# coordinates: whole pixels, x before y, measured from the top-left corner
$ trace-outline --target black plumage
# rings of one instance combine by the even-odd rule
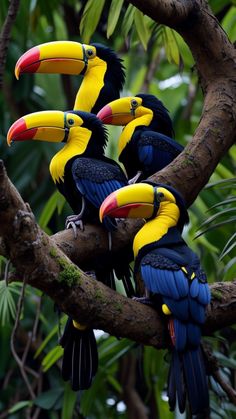
[[[107,68],[104,79],[104,84],[92,109],[91,110],[92,113],[97,114],[99,110],[109,102],[119,97],[124,85],[125,81],[125,70],[123,64],[123,60],[119,58],[115,52],[107,46],[99,43],[92,43],[93,46],[96,47],[97,56],[103,60],[107,63]]]
[[[129,179],[134,177],[139,171],[142,172],[139,181],[146,178],[159,171],[165,167],[180,154],[184,147],[178,143],[172,138],[174,134],[173,126],[168,111],[160,100],[157,99],[154,95],[144,94],[139,94],[135,96],[142,98],[142,106],[153,111],[153,116],[149,125],[137,125],[131,138],[127,142],[127,144],[119,156],[119,161],[123,163]]]

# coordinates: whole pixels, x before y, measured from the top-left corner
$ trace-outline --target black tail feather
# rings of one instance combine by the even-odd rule
[[[72,388],[74,391],[87,389],[91,386],[93,378],[97,371],[98,365],[98,357],[96,340],[94,334],[93,329],[89,328],[84,330],[80,330],[74,327],[72,318],[69,317],[67,321],[63,335],[60,340],[60,344],[64,349],[62,364],[62,376],[63,380],[71,382]]]
[[[193,416],[208,411],[209,407],[209,397],[207,379],[202,351],[200,347],[182,352],[178,352],[175,348],[173,351],[168,380],[168,393],[170,410],[174,411],[176,403],[176,394],[180,412],[183,413],[185,409],[186,397],[186,392],[188,398],[190,409]]]
[[[206,410],[206,412],[209,408],[209,398],[207,378],[205,369],[205,365],[204,361],[201,347],[184,352],[183,355],[183,361],[184,373],[188,395],[189,402],[192,414],[199,414]]]
[[[180,412],[182,413],[185,411],[186,401],[186,389],[184,379],[182,361],[180,354],[174,348],[172,355],[171,364],[169,372],[168,381],[168,393],[170,410],[173,411],[176,405],[176,394],[177,396],[178,404]]]

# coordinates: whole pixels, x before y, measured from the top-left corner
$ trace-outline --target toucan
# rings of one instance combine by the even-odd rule
[[[17,62],[15,68],[15,73],[17,80],[22,73],[51,73],[77,75],[83,76],[83,80],[77,93],[74,105],[74,110],[79,110],[96,113],[107,103],[119,97],[125,81],[125,73],[122,61],[113,50],[104,45],[96,43],[88,45],[72,41],[56,41],[38,45],[30,49],[21,56]]]
[[[119,125],[123,125],[124,128],[119,138],[118,145],[118,151],[119,159],[124,165],[129,179],[133,179],[130,183],[140,180],[145,179],[168,165],[184,148],[173,139],[174,132],[172,122],[168,112],[162,102],[153,95],[140,93],[135,96],[129,97],[123,97],[106,104],[97,114],[104,124]]]
[[[188,221],[188,214],[182,197],[172,186],[145,182],[129,185],[113,193],[105,199],[100,209],[100,220],[107,216],[114,217],[145,218],[146,222],[136,235],[133,242],[133,248],[135,260],[135,276],[141,278],[152,302],[167,322],[170,339],[170,344],[172,355],[168,379],[168,395],[170,410],[174,410],[177,402],[181,413],[185,411],[187,397],[192,415],[200,414],[209,410],[209,399],[207,378],[203,352],[201,346],[201,327],[205,320],[205,310],[210,301],[210,293],[206,275],[201,267],[198,256],[191,250],[183,239],[181,234],[184,226]]]
[[[64,195],[75,213],[80,214],[74,218],[85,222],[99,223],[99,208],[104,199],[113,191],[128,184],[127,178],[118,164],[112,160],[104,156],[104,150],[107,140],[107,133],[102,123],[93,113],[72,110],[67,112],[57,111],[45,111],[29,114],[16,121],[9,129],[7,139],[9,146],[13,141],[36,140],[66,143],[63,148],[58,151],[51,161],[49,167],[52,178],[60,192]],[[86,389],[90,386],[97,369],[97,348],[93,330],[74,321],[69,316],[61,342],[64,349],[64,354],[62,368],[62,375],[65,380],[71,380],[73,390]],[[110,257],[108,259],[109,267],[103,268],[104,259],[100,261],[101,265],[95,272],[96,278],[101,280],[112,288],[114,279],[111,269],[115,269],[116,274],[122,279],[128,295],[134,293],[132,284],[130,280],[129,261],[130,253],[126,248],[121,261]],[[115,226],[114,221],[107,217],[104,223],[105,228],[110,232]]]

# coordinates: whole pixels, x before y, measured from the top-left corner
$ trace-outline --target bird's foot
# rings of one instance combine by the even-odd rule
[[[80,217],[79,215],[70,215],[72,216],[68,216],[66,219],[65,225],[66,229],[72,228],[74,233],[74,237],[76,240],[77,236],[77,228],[78,228],[82,231],[84,231],[84,227],[83,222]]]
[[[85,274],[91,278],[94,279],[96,279],[96,276],[95,271],[86,271]]]
[[[142,171],[138,171],[136,175],[128,181],[128,184],[135,184],[140,177],[141,177],[142,173]]]
[[[132,297],[132,300],[139,302],[143,304],[148,305],[152,307],[156,306],[155,305],[153,301],[148,297]]]

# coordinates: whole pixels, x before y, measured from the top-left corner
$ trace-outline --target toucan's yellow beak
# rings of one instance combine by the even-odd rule
[[[60,111],[44,111],[40,112],[37,112],[26,115],[17,120],[10,128],[7,135],[7,142],[9,146],[14,141],[37,140],[55,142],[61,142],[65,139],[64,118],[64,112]]]
[[[154,189],[151,185],[143,183],[138,183],[140,184],[129,185],[122,188],[110,194],[103,202],[100,208],[100,213],[99,215],[101,222],[105,216],[109,216],[115,218],[148,218],[152,217],[154,208]]]
[[[86,52],[87,45],[71,41],[56,41],[38,45],[32,48],[20,57],[15,66],[15,75],[18,80],[21,73],[45,73],[68,74],[77,75],[86,70],[86,65],[87,61]],[[91,46],[91,52],[95,48]]]
[[[98,112],[97,116],[104,124],[119,125],[125,125],[129,123],[131,121],[136,118],[135,111],[136,110],[132,110],[131,103],[131,97],[125,97],[113,101],[109,103],[105,106]]]

